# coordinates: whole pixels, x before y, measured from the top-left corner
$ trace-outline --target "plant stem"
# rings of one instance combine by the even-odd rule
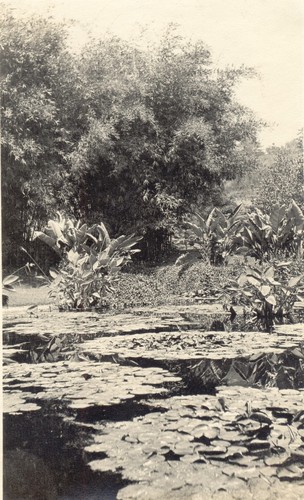
[[[26,267],[27,266],[22,266],[15,271],[9,274],[13,275],[17,274],[19,271]]]
[[[45,273],[36,261],[29,253],[24,247],[20,247],[20,249],[26,253],[30,258],[46,279],[49,283],[51,282],[47,275]]]

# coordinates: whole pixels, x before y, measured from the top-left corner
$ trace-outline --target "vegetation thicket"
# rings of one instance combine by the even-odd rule
[[[252,68],[216,68],[206,44],[183,39],[174,25],[168,27],[157,44],[128,42],[113,36],[90,40],[80,53],[72,54],[68,44],[69,25],[38,17],[16,18],[11,10],[4,7],[0,14],[2,153],[3,303],[5,307],[24,276],[49,288],[43,304],[54,300],[60,311],[37,309],[41,301],[29,286],[23,288],[27,310],[13,311],[4,316],[3,355],[7,445],[5,452],[4,489],[10,498],[34,498],[31,475],[45,499],[49,492],[37,478],[41,471],[51,489],[49,498],[71,498],[72,492],[93,492],[125,498],[172,497],[216,497],[220,491],[231,492],[231,498],[269,496],[270,489],[298,499],[303,492],[304,424],[303,400],[304,374],[303,314],[304,292],[303,239],[304,235],[303,142],[301,135],[283,147],[274,146],[263,152],[256,137],[262,124],[252,112],[237,102],[235,90],[240,79],[254,76]],[[58,488],[43,466],[43,458],[49,460]],[[277,323],[284,324],[271,335],[260,334],[259,330],[271,333]],[[124,314],[96,314],[111,308]]]
[[[303,129],[294,140],[281,147],[273,146],[267,149],[267,154],[264,155],[258,169],[257,176],[258,180],[257,185],[257,192],[255,202],[259,207],[269,213],[271,212],[276,204],[281,205],[288,205],[293,199],[304,211],[304,172],[303,153],[304,149],[303,138]]]
[[[233,271],[215,270],[214,266],[227,264],[234,254],[255,258],[261,268],[252,271],[256,280],[261,281],[263,307],[276,309],[275,290],[264,283],[265,266],[276,269],[277,261],[295,258],[300,269],[303,249],[303,140],[301,135],[283,147],[271,147],[265,153],[259,147],[257,133],[262,124],[251,111],[237,102],[235,92],[240,79],[254,76],[254,70],[245,67],[220,69],[214,65],[210,51],[202,41],[192,42],[181,37],[175,25],[169,25],[157,44],[128,42],[113,36],[90,40],[79,54],[72,53],[68,44],[69,25],[38,17],[16,18],[10,9],[4,8],[1,15],[2,159],[2,192],[3,266],[10,271],[24,265],[29,254],[35,257],[31,260],[56,280],[53,284],[66,307],[81,308],[103,303],[113,273],[125,263],[135,251],[129,249],[137,243],[142,261],[160,262],[172,247],[172,239],[189,250],[176,261],[183,267],[166,271],[166,279],[145,273],[140,276],[157,298],[160,288],[164,294],[173,286],[180,290],[191,265],[198,259],[203,260],[202,275],[211,283],[213,274],[223,275],[223,282],[215,281],[219,288],[233,277],[236,289],[245,285]],[[134,279],[124,273],[122,288],[128,296],[127,284]],[[242,185],[241,193],[233,193],[231,186],[234,181]],[[143,303],[150,300],[132,283]],[[55,252],[47,253],[40,241],[44,241]],[[58,273],[51,266],[61,260]],[[289,294],[289,280],[282,283]],[[121,234],[135,234],[139,237],[122,237]],[[215,292],[211,284],[204,293]],[[244,198],[245,203],[237,204],[237,198]],[[291,269],[289,279],[297,279]],[[245,287],[240,294],[252,293]],[[299,290],[294,290],[293,304]],[[132,296],[128,303],[138,303]],[[170,286],[167,282],[169,274],[172,279]],[[111,241],[108,231],[115,237]],[[250,190],[250,200],[245,200]]]
[[[50,296],[56,299],[61,309],[75,309],[82,310],[93,307],[101,309],[108,306],[109,295],[113,290],[113,285],[117,279],[117,274],[121,267],[130,261],[132,255],[141,250],[132,248],[138,243],[141,238],[133,234],[128,236],[122,235],[116,239],[111,239],[103,223],[95,224],[89,228],[87,224],[81,224],[79,220],[75,223],[70,219],[65,218],[58,212],[56,220],[49,220],[48,224],[43,231],[35,231],[32,239],[39,238],[58,253],[61,259],[58,271],[51,268],[49,272],[53,282],[45,275],[43,276],[50,285]]]
[[[244,68],[219,69],[213,64],[210,52],[202,42],[190,42],[180,37],[175,26],[169,26],[157,45],[140,45],[109,36],[100,40],[92,40],[76,56],[67,48],[68,26],[38,17],[18,20],[10,10],[4,8],[1,15],[2,147],[3,178],[2,182],[4,265],[15,265],[24,255],[18,251],[21,244],[28,249],[32,228],[37,229],[47,222],[48,216],[60,210],[91,223],[102,219],[113,235],[134,232],[143,234],[142,258],[157,259],[168,246],[170,234],[179,218],[195,204],[203,207],[220,200],[223,180],[233,178],[244,170],[244,159],[249,151],[257,148],[256,133],[260,125],[251,112],[236,102],[234,91],[239,80],[252,75],[252,70]]]

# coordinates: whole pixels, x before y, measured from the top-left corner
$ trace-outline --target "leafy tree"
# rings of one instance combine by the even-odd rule
[[[258,123],[248,111],[235,102],[234,89],[238,79],[251,73],[243,68],[220,71],[213,67],[210,53],[202,42],[190,43],[179,37],[173,27],[169,27],[159,45],[148,50],[139,49],[116,38],[92,42],[83,52],[80,69],[86,84],[86,96],[91,118],[88,127],[71,158],[74,177],[80,188],[77,204],[88,213],[96,211],[118,231],[127,225],[143,229],[170,231],[177,219],[195,203],[210,203],[212,194],[225,178],[233,178],[241,169],[239,152],[244,142],[255,142]]]
[[[4,262],[9,263],[15,259],[18,246],[28,239],[31,227],[43,221],[50,209],[65,204],[69,191],[67,183],[68,168],[66,157],[76,136],[75,130],[78,90],[74,62],[65,45],[66,35],[65,27],[56,23],[50,19],[35,17],[28,19],[16,19],[10,10],[3,9],[1,19],[1,34],[0,49],[1,53],[2,127],[2,183]]]
[[[267,150],[260,168],[257,173],[257,177],[259,181],[257,185],[257,194],[256,203],[267,212],[270,213],[275,204],[282,205],[287,205],[294,199],[303,210],[304,208],[304,180],[303,171],[304,167],[303,162],[303,133],[300,132],[298,138],[281,147],[273,146]]]
[[[114,37],[91,41],[79,56],[74,56],[66,49],[67,28],[49,18],[16,19],[10,10],[4,9],[1,19],[2,99],[3,231],[3,240],[7,242],[9,252],[3,252],[7,263],[20,244],[29,239],[30,230],[43,224],[48,213],[65,209],[88,220],[103,219],[114,234],[141,230],[151,247],[157,243],[158,250],[163,249],[177,220],[195,204],[208,205],[222,186],[223,180],[233,178],[241,172],[246,144],[255,144],[258,124],[252,115],[235,101],[234,89],[239,79],[250,74],[246,68],[219,70],[212,65],[211,55],[202,42],[191,43],[181,38],[171,25],[158,45],[143,49]]]

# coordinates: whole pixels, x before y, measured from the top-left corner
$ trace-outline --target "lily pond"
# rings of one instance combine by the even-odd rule
[[[219,305],[197,305],[139,308],[127,313],[59,312],[46,306],[32,309],[12,308],[3,312],[4,498],[8,500],[141,499],[294,499],[304,498],[304,323],[276,326],[272,333],[235,329]]]

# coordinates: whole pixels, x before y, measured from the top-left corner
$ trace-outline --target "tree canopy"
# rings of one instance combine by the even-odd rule
[[[202,42],[191,43],[178,36],[174,28],[170,26],[158,45],[148,50],[139,49],[115,38],[92,42],[82,53],[80,71],[85,80],[86,96],[91,115],[88,128],[82,137],[71,157],[73,171],[78,183],[82,200],[78,203],[89,210],[101,211],[112,225],[122,224],[156,227],[166,226],[196,202],[211,203],[213,188],[220,185],[225,178],[233,178],[241,168],[239,151],[248,140],[255,143],[258,124],[250,112],[235,102],[234,89],[238,79],[250,73],[245,68],[222,70],[213,67],[210,53]]]
[[[294,199],[303,210],[304,208],[304,192],[303,135],[303,131],[300,131],[297,138],[280,147],[274,146],[268,148],[262,159],[258,172],[257,193],[257,203],[269,213],[275,204],[283,205],[287,205]]]
[[[256,146],[259,123],[250,111],[235,100],[235,89],[240,78],[251,76],[251,70],[244,68],[220,69],[214,66],[210,52],[202,41],[191,42],[182,38],[174,26],[169,26],[158,44],[146,46],[124,41],[114,36],[90,41],[79,55],[72,54],[67,45],[68,27],[49,18],[18,19],[6,8],[1,16],[1,79],[2,91],[3,239],[9,249],[28,240],[31,229],[46,220],[47,215],[59,209],[90,219],[102,218],[113,233],[135,230],[144,233],[148,230],[171,230],[180,216],[196,204],[205,205],[210,204],[222,182],[243,172],[246,148]]]
[[[66,48],[66,28],[50,20],[37,17],[26,19],[16,19],[8,9],[2,13],[0,47],[1,52],[2,128],[2,164],[3,242],[12,246],[11,251],[16,250],[15,245],[27,239],[32,226],[46,219],[48,212],[58,204],[64,204],[68,187],[65,181],[67,173],[67,154],[73,146],[71,124],[75,127],[74,119],[73,98],[77,93],[74,62]]]

